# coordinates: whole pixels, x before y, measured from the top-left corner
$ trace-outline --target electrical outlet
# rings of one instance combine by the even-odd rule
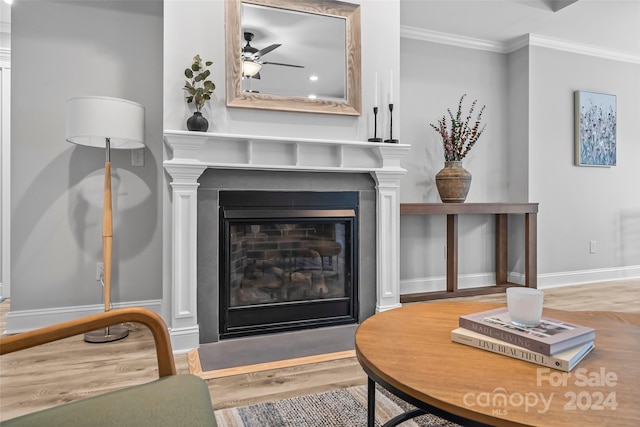
[[[97,262],[96,267],[96,281],[101,281],[104,275],[104,266],[103,262]]]
[[[595,254],[597,252],[596,241],[594,240],[595,241],[590,241],[590,254]]]
[[[131,162],[132,166],[144,166],[144,148],[140,148],[142,149],[136,149],[131,151]]]

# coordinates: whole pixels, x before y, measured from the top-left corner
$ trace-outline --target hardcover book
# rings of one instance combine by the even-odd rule
[[[538,353],[550,356],[585,343],[595,341],[595,329],[588,327],[574,324],[554,319],[543,317],[540,324],[534,327],[522,327],[512,324],[507,308],[505,307],[461,316],[459,320],[459,326],[469,330]]]
[[[564,351],[552,356],[537,353],[515,345],[474,332],[464,328],[457,328],[451,332],[451,339],[455,342],[488,351],[536,364],[556,369],[567,372],[571,371],[594,347],[594,343],[592,341]]]

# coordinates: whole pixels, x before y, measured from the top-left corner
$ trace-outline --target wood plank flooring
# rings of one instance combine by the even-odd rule
[[[122,341],[108,344],[87,344],[79,336],[5,356],[0,359],[0,420],[10,419],[16,416],[112,390],[150,381],[158,377],[151,334],[142,325],[132,324],[130,336]],[[244,405],[365,384],[367,379],[354,356],[342,359],[230,376],[207,380],[215,409]],[[621,281],[573,286],[545,290],[545,307],[569,310],[598,310],[640,313],[640,280]],[[505,294],[496,294],[462,298],[458,300],[491,301],[505,302]],[[175,356],[178,373],[189,372],[187,354]],[[0,330],[4,331],[9,300],[0,303]]]

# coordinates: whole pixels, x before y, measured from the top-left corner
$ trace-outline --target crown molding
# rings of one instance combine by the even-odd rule
[[[400,34],[401,38],[405,38],[414,39],[472,49],[501,53],[506,53],[504,44],[497,42],[482,39],[463,36],[442,32],[407,26],[400,26]]]
[[[400,31],[401,38],[407,38],[466,48],[507,54],[528,46],[536,46],[606,59],[636,64],[640,64],[640,56],[589,45],[532,34],[526,34],[505,42],[498,42],[424,29],[413,27],[401,26]]]
[[[543,47],[551,49],[590,56],[616,61],[638,64],[640,64],[640,56],[630,54],[622,52],[606,49],[599,47],[561,40],[534,34],[528,34],[528,46],[534,46]]]

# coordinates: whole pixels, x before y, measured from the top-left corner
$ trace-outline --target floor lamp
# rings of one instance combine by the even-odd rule
[[[109,311],[111,303],[112,242],[113,236],[110,149],[139,149],[144,147],[144,107],[137,103],[122,99],[106,97],[89,96],[70,98],[67,103],[67,115],[66,140],[72,143],[88,146],[106,148],[102,234],[104,275],[103,273],[103,283],[104,311]],[[110,327],[85,334],[85,341],[95,343],[109,342],[125,338],[129,333],[128,327],[124,325],[115,325]]]

